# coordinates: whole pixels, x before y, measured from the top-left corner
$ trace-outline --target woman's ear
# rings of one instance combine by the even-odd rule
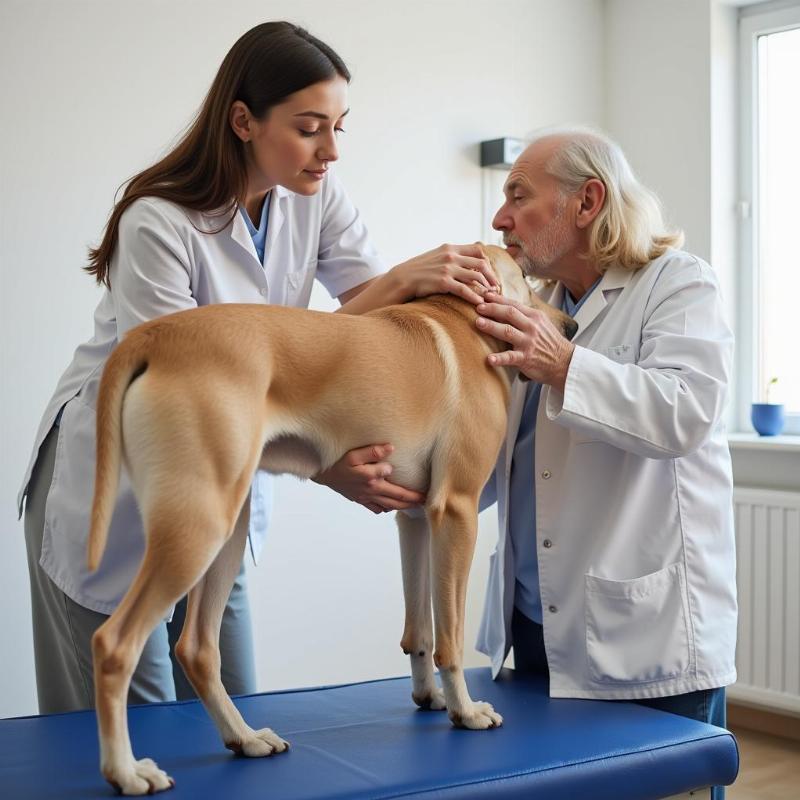
[[[578,211],[577,220],[577,226],[580,228],[586,228],[598,215],[604,204],[606,193],[605,185],[599,179],[591,178],[585,182],[580,191],[579,197],[581,203]]]
[[[253,118],[251,112],[244,102],[237,100],[232,105],[229,114],[229,123],[236,136],[243,142],[249,142],[252,137],[252,124]]]

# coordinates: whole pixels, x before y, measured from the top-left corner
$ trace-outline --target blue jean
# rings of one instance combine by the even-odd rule
[[[676,714],[724,728],[726,727],[726,711],[725,688],[721,687],[665,697],[640,699],[625,702],[633,702],[659,710]],[[523,614],[515,608],[512,619],[512,638],[514,653],[515,669],[549,677],[549,671],[543,637],[543,627]],[[725,800],[725,786],[711,787],[711,800]]]

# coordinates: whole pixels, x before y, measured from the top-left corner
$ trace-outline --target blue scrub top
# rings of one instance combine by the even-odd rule
[[[268,211],[270,202],[271,192],[267,192],[263,202],[258,228],[254,226],[244,206],[240,206],[240,210],[252,239],[262,266],[264,262],[265,247],[268,223]]]

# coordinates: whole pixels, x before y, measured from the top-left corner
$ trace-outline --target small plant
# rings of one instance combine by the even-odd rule
[[[756,431],[762,436],[772,436],[780,434],[783,428],[785,420],[784,413],[784,407],[780,402],[775,402],[771,399],[772,391],[778,382],[778,377],[772,377],[766,384],[764,393],[766,397],[765,402],[761,403],[754,402],[751,406],[751,421]]]
[[[772,389],[778,382],[778,377],[772,377],[768,382],[766,388],[766,404],[771,402],[770,398]]]

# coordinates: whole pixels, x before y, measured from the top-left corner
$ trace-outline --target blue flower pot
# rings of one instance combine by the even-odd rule
[[[783,429],[784,423],[784,406],[781,404],[759,403],[753,403],[751,409],[751,419],[753,426],[758,433],[763,436],[771,436],[780,434]]]

